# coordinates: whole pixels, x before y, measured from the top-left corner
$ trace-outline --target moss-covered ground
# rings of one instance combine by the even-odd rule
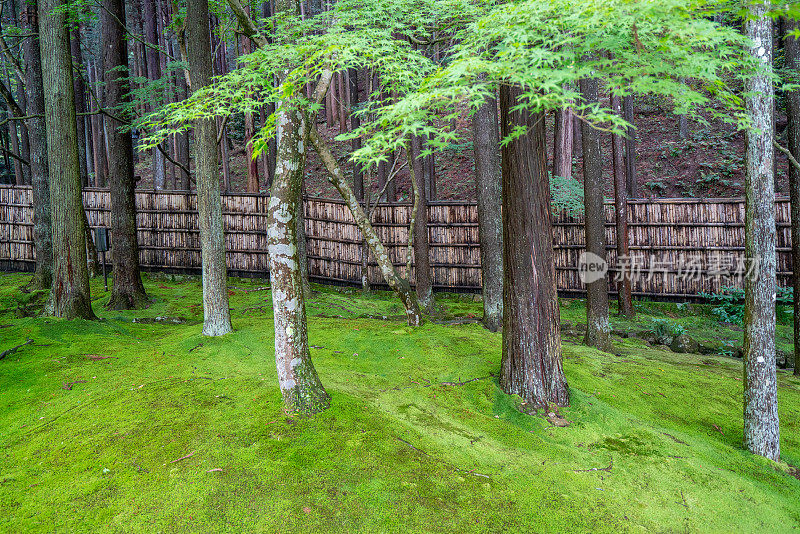
[[[148,310],[131,312],[105,311],[101,281],[91,282],[99,321],[71,321],[17,316],[29,298],[18,290],[27,280],[26,275],[1,275],[0,284],[0,352],[30,339],[34,341],[0,361],[0,530],[10,532],[679,532],[790,532],[800,529],[800,483],[789,464],[800,465],[800,382],[782,370],[779,374],[782,464],[774,464],[742,450],[742,362],[725,356],[676,354],[651,348],[640,340],[615,338],[615,354],[601,353],[565,339],[565,370],[571,389],[571,406],[559,412],[570,426],[555,426],[542,414],[523,414],[518,398],[503,394],[493,376],[499,369],[501,338],[476,324],[404,326],[396,300],[383,292],[366,298],[355,291],[320,287],[308,307],[310,339],[315,366],[332,397],[332,408],[312,419],[285,415],[276,381],[269,293],[263,280],[231,280],[231,300],[235,332],[218,340],[200,336],[202,312],[199,281],[150,276],[145,284],[154,302]],[[616,321],[615,328],[643,328],[657,315],[681,322],[692,335],[741,336],[741,332],[723,327],[699,307],[639,303],[644,312],[632,324]],[[456,296],[442,297],[442,308],[453,316],[480,316],[480,304]],[[139,324],[134,317],[185,316],[187,324]],[[583,311],[581,301],[563,301],[564,321],[579,322]]]

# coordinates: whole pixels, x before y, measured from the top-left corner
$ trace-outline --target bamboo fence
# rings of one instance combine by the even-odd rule
[[[679,297],[714,292],[725,286],[741,286],[744,246],[744,203],[742,199],[669,199],[661,200],[632,200],[629,205],[630,258],[636,275],[633,293],[646,296]],[[138,231],[141,264],[144,269],[199,273],[201,262],[196,197],[193,192],[141,191],[136,192]],[[473,291],[481,288],[480,255],[475,202],[432,202],[429,208],[430,251],[434,285],[442,290]],[[345,204],[337,200],[306,198],[304,207],[310,277],[321,282],[361,284],[362,237]],[[267,195],[238,193],[221,196],[229,273],[238,276],[267,276]],[[32,270],[34,259],[32,193],[30,186],[0,186],[0,270]],[[553,217],[557,286],[563,292],[581,292],[584,288],[578,276],[578,259],[585,246],[582,219],[562,213]],[[379,205],[372,222],[398,268],[404,270],[410,208],[407,204]],[[791,284],[791,242],[789,200],[776,200],[778,284]],[[85,189],[84,202],[90,227],[110,226],[110,200],[108,190]],[[617,266],[613,205],[606,206],[609,264]],[[369,279],[374,285],[384,284],[375,263],[370,260]]]

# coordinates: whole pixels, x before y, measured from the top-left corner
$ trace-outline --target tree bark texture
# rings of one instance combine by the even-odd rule
[[[63,8],[66,0],[43,0],[38,4],[40,27],[39,37],[45,95],[45,113],[50,183],[54,265],[50,302],[47,310],[57,317],[95,319],[91,304],[86,257],[85,225],[82,210],[81,180],[79,165],[74,94],[69,38]]]
[[[501,134],[505,137],[518,126],[527,127],[528,133],[502,147],[502,179],[504,267],[504,302],[503,343],[500,384],[506,393],[519,395],[534,407],[546,407],[551,403],[564,406],[569,403],[568,386],[563,373],[559,313],[555,279],[555,268],[552,237],[550,194],[546,157],[546,145],[543,114],[511,109],[519,103],[520,87],[503,85],[500,90]]]
[[[618,265],[622,266],[621,258],[630,258],[629,243],[629,236],[627,219],[628,215],[628,200],[625,176],[625,169],[623,153],[623,145],[624,141],[620,135],[612,134],[612,155],[614,179],[615,209],[615,223]],[[618,302],[619,314],[631,318],[635,315],[632,298],[632,284],[630,268],[623,272],[619,273],[621,279],[618,283]],[[613,111],[617,114],[621,115],[621,102],[619,96],[611,96],[611,103]]]
[[[553,168],[552,175],[564,178],[572,178],[573,142],[573,119],[572,112],[570,108],[565,109],[560,109],[555,111],[554,140]]]
[[[79,150],[80,171],[83,185],[85,186],[89,185],[89,179],[87,159],[87,154],[85,145],[86,133],[86,124],[85,117],[81,116],[76,119]],[[74,77],[74,88],[76,107],[76,112],[84,112],[88,111],[86,104],[86,95],[83,78],[79,74]],[[81,31],[79,26],[72,30],[71,47],[71,51],[74,63],[80,70],[83,66],[83,60],[80,37]]]
[[[28,106],[27,111],[30,117],[27,121],[30,140],[30,161],[33,189],[34,219],[34,231],[36,262],[33,279],[29,285],[30,289],[50,289],[52,280],[53,258],[48,160],[46,136],[44,93],[41,59],[38,37],[31,37],[23,41],[23,56],[25,68],[27,99]],[[39,27],[36,0],[29,0],[21,14],[22,29],[34,35],[39,34]]]
[[[636,131],[632,126],[628,129],[625,144],[626,184],[629,198],[636,198],[638,194],[638,182],[636,166]],[[624,118],[629,124],[634,125],[634,104],[632,95],[626,95],[623,99],[623,110]]]
[[[480,245],[483,311],[483,325],[491,331],[496,332],[501,328],[503,316],[503,256],[501,204],[502,188],[497,100],[491,97],[478,109],[473,118],[473,132],[479,239]]]
[[[223,335],[232,331],[228,299],[227,276],[217,152],[217,130],[214,119],[197,120],[195,127],[196,165],[196,180],[201,246],[204,317],[203,334],[209,336]],[[186,31],[188,56],[193,90],[197,90],[211,83],[212,66],[208,12],[208,0],[189,0],[187,4]]]
[[[749,6],[750,16],[745,24],[745,33],[752,41],[749,52],[760,64],[763,71],[747,79],[745,105],[752,124],[746,141],[745,208],[745,257],[752,270],[745,278],[744,391],[744,445],[749,451],[776,461],[780,456],[775,348],[776,240],[773,164],[773,88],[770,76],[772,65],[772,23],[767,14],[771,4],[766,0]]]
[[[159,13],[156,12],[157,5],[156,0],[144,0],[143,3],[145,35],[146,40],[151,46],[146,47],[145,57],[147,68],[147,76],[149,80],[154,81],[159,80],[162,76],[159,51],[154,47],[159,46],[158,21]],[[166,171],[165,158],[161,151],[157,149],[152,149],[152,168],[154,189],[164,189],[166,180]],[[151,104],[149,111],[154,110]]]
[[[790,192],[791,230],[792,253],[794,328],[794,374],[800,377],[800,321],[800,172],[791,164],[789,168]],[[796,90],[787,92],[788,136],[788,149],[796,159],[800,160],[800,90]],[[784,43],[784,48],[786,67],[796,71],[800,71],[800,42],[790,33],[800,27],[800,23],[787,18],[785,22],[786,37]]]
[[[409,170],[412,181],[419,194],[414,197],[418,200],[413,223],[414,227],[413,244],[415,263],[415,290],[419,304],[429,313],[433,312],[434,300],[432,286],[428,224],[428,190],[424,175],[425,160],[421,155],[422,149],[422,138],[415,135],[411,137],[409,156]]]
[[[113,289],[107,308],[119,310],[141,308],[148,304],[148,298],[140,275],[133,165],[133,148],[131,132],[124,128],[124,123],[108,116],[109,160],[109,176],[111,203],[111,225],[112,241],[111,256],[113,268]],[[117,118],[128,119],[129,112],[125,110],[130,103],[130,91],[128,81],[128,48],[124,26],[126,19],[124,0],[104,0],[100,15],[104,69],[105,77],[104,84],[106,104]]]
[[[301,201],[301,191],[306,159],[306,122],[301,111],[284,102],[277,111],[276,122],[278,145],[277,163],[268,206],[268,240],[270,275],[273,305],[275,336],[275,355],[279,384],[287,411],[311,414],[320,412],[330,407],[330,398],[320,381],[311,359],[308,343],[304,293],[297,243],[297,225],[303,222],[298,216],[298,205]]]
[[[602,174],[603,166],[599,131],[586,122],[582,122],[582,131],[584,183],[584,225],[587,254],[591,254],[605,260],[606,256],[605,214],[603,190],[604,186]],[[603,276],[598,280],[586,284],[587,288],[586,310],[587,316],[587,326],[584,343],[604,351],[610,351],[611,348],[607,276]],[[599,83],[597,79],[581,79],[580,84],[581,95],[588,104],[598,102],[598,87]]]

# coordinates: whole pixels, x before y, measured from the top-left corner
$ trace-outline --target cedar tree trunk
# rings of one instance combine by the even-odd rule
[[[504,267],[504,303],[503,342],[500,385],[507,394],[518,394],[533,407],[547,407],[551,402],[561,406],[569,404],[568,387],[563,373],[558,300],[556,290],[550,196],[546,157],[546,144],[543,115],[522,110],[512,111],[521,92],[520,87],[503,85],[500,90],[502,135],[506,137],[518,126],[527,127],[528,133],[502,147],[502,176]]]
[[[606,260],[605,212],[603,191],[604,187],[602,174],[603,166],[599,131],[584,121],[582,125],[582,136],[584,183],[584,225],[587,255],[592,255]],[[586,310],[587,318],[587,326],[584,343],[604,351],[611,351],[608,294],[608,278],[604,276],[597,280],[586,284],[587,288]],[[588,103],[598,102],[598,79],[587,79],[580,80],[580,87],[583,98]]]
[[[51,293],[48,311],[57,317],[95,319],[91,304],[86,255],[86,229],[82,212],[82,202],[71,55],[64,8],[66,0],[43,0],[38,4],[40,27],[39,39],[45,95],[45,116],[49,166],[54,266]]]
[[[490,98],[478,109],[473,118],[473,133],[475,164],[475,172],[481,265],[483,308],[483,325],[492,332],[498,331],[502,325],[503,311],[503,257],[501,205],[501,172],[497,106],[496,98]]]
[[[138,250],[134,176],[133,171],[133,148],[130,130],[123,129],[126,124],[108,116],[109,158],[111,209],[111,230],[113,241],[111,256],[113,268],[113,285],[111,297],[107,305],[109,309],[123,310],[145,307],[149,300],[146,294],[139,270],[139,254]],[[104,0],[100,18],[105,79],[104,83],[106,104],[117,118],[128,119],[126,108],[131,104],[127,70],[128,50],[125,28],[125,8],[123,0]]]
[[[201,246],[204,317],[203,334],[209,336],[223,335],[232,331],[228,297],[225,249],[217,152],[217,130],[214,119],[205,119],[196,121],[195,130],[197,196]],[[208,0],[189,0],[187,6],[186,28],[187,48],[193,92],[211,83],[212,72],[209,21],[208,16]]]

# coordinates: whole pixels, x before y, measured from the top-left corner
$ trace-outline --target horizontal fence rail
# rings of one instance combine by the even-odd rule
[[[615,248],[614,207],[606,206],[606,233],[612,281],[620,265],[634,273],[634,294],[646,296],[676,297],[715,292],[726,286],[740,287],[744,268],[744,201],[740,199],[669,199],[661,200],[631,200],[629,206],[630,258],[617,261]],[[144,269],[199,272],[201,264],[196,195],[190,192],[136,191],[138,237],[141,264]],[[429,208],[430,257],[435,288],[470,292],[481,288],[480,254],[476,203],[466,202],[432,202]],[[362,265],[362,235],[343,201],[307,197],[304,206],[310,276],[315,280],[360,285]],[[232,275],[266,276],[268,271],[266,230],[268,195],[243,193],[222,195],[227,265]],[[6,270],[32,270],[35,257],[33,229],[32,189],[28,186],[0,186],[0,268]],[[585,244],[582,219],[562,212],[553,218],[557,286],[561,291],[578,292],[585,290],[579,278],[579,259]],[[394,263],[404,269],[410,213],[409,204],[378,205],[372,220]],[[783,198],[776,201],[778,284],[791,284],[791,241],[789,201]],[[86,189],[83,195],[89,227],[110,227],[110,195],[106,189]],[[384,282],[374,261],[369,262],[369,280],[379,286]]]

